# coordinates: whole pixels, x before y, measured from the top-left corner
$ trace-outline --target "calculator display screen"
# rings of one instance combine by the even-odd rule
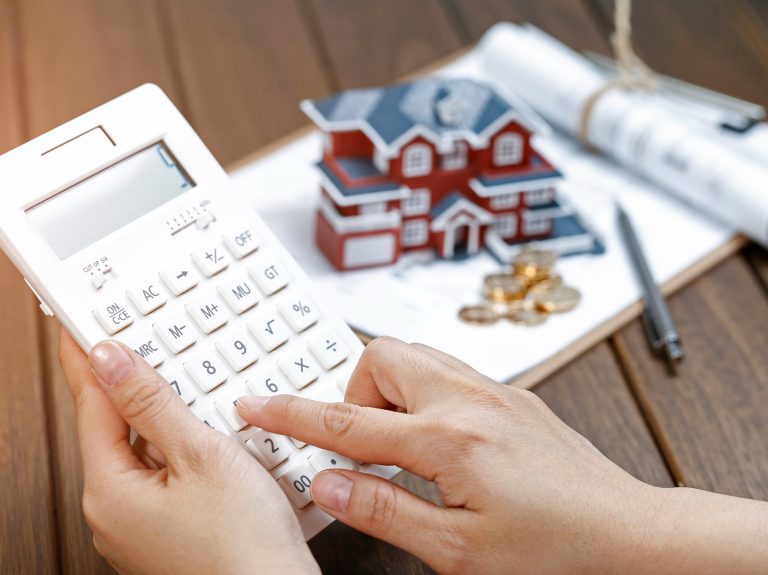
[[[64,259],[133,221],[166,202],[193,188],[195,184],[164,143],[160,142],[138,152],[91,176],[27,210],[28,216],[50,245],[59,258]]]

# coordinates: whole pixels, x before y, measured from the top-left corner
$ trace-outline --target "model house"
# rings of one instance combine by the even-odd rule
[[[317,244],[336,268],[343,270],[394,263],[407,251],[433,249],[443,258],[465,257],[487,247],[503,260],[505,249],[527,241],[549,239],[555,230],[554,221],[564,213],[556,199],[556,187],[562,175],[533,147],[532,136],[548,127],[522,104],[501,96],[487,85],[467,79],[428,78],[384,88],[350,90],[323,100],[302,102],[302,110],[316,123],[323,135],[321,201],[316,224]]]

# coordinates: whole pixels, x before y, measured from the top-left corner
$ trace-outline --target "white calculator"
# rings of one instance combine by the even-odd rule
[[[292,502],[307,540],[333,520],[312,503],[309,486],[317,471],[330,468],[360,469],[389,479],[398,469],[361,463],[245,424],[238,416],[233,402],[241,395],[293,394],[324,401],[342,401],[344,388],[363,346],[339,316],[320,302],[307,277],[245,199],[236,195],[226,173],[166,95],[155,85],[144,85],[0,157],[0,244],[24,276],[46,315],[55,315],[86,351],[105,338],[119,339],[156,368],[203,422],[238,441],[270,472]],[[259,193],[281,193],[279,189]]]

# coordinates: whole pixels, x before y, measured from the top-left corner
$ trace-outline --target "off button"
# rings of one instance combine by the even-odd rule
[[[114,298],[107,300],[92,312],[94,316],[109,335],[113,335],[125,328],[133,323],[134,317],[132,313],[129,309],[126,301],[120,298]]]

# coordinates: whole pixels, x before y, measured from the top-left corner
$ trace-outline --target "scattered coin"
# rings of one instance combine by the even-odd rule
[[[528,291],[528,296],[539,292],[549,291],[563,285],[563,280],[559,275],[555,275],[543,280],[538,282],[531,285]]]
[[[527,285],[517,277],[507,274],[493,274],[485,277],[484,281],[485,287],[485,295],[488,300],[495,302],[506,302],[525,298]]]
[[[468,323],[485,325],[494,323],[499,319],[499,315],[490,305],[482,305],[463,306],[459,312],[459,318]]]
[[[524,307],[513,311],[505,316],[506,318],[514,323],[524,325],[530,327],[541,325],[547,320],[548,315],[545,313],[541,313],[535,310]]]
[[[537,309],[551,313],[560,313],[572,310],[579,302],[581,298],[580,292],[576,289],[568,286],[561,285],[552,289],[539,291],[531,294],[530,298]]]
[[[513,263],[513,270],[515,275],[525,279],[530,282],[537,282],[548,278],[556,262],[557,256],[554,252],[527,248],[520,251],[515,257]]]

